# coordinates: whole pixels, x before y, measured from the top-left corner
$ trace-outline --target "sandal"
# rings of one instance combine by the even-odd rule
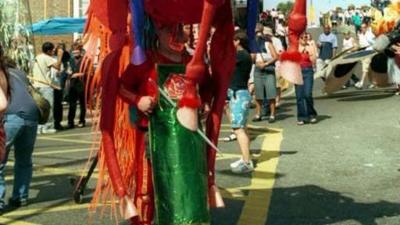
[[[235,134],[233,133],[232,133],[227,137],[223,138],[224,143],[225,142],[229,142],[237,140],[237,138]]]

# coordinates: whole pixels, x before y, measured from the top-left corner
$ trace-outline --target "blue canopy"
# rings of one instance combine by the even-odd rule
[[[59,35],[77,33],[82,33],[83,31],[86,20],[85,18],[79,18],[59,17],[55,17],[48,20],[41,21],[33,24],[32,27],[32,32],[36,35]]]

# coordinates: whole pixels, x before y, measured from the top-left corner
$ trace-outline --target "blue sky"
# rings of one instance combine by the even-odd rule
[[[369,5],[371,1],[369,0],[313,0],[313,3],[316,11],[316,15],[318,16],[320,11],[326,11],[334,8],[338,6],[343,7],[343,8],[349,6],[347,5],[353,4],[357,6],[365,5]],[[285,2],[288,0],[264,0],[264,5],[267,9],[271,9],[276,7],[279,2]],[[309,5],[311,0],[307,0]]]

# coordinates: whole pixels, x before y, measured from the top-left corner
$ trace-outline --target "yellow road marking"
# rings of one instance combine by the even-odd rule
[[[98,132],[94,133],[90,131],[90,132],[79,133],[65,134],[60,134],[45,136],[46,137],[54,138],[69,137],[84,136],[97,135],[101,133]]]
[[[53,141],[66,142],[71,143],[88,144],[99,143],[98,141],[96,142],[85,140],[74,140],[61,138],[45,137],[39,137],[36,139],[42,140]]]
[[[50,151],[35,152],[34,151],[33,156],[47,155],[62,154],[70,153],[83,152],[88,152],[92,149],[90,148],[78,148],[76,149],[66,149]]]
[[[262,146],[262,152],[258,163],[251,180],[251,185],[247,187],[242,187],[239,189],[250,190],[249,195],[245,198],[245,202],[238,224],[241,225],[263,225],[266,223],[271,199],[272,191],[275,181],[274,175],[276,170],[279,159],[279,151],[275,151],[280,148],[280,146],[283,139],[282,130],[275,130],[276,132],[270,133],[264,138]]]
[[[1,217],[0,218],[0,224],[15,225],[41,225],[39,224],[31,223],[23,221],[17,221],[13,219],[5,218],[4,215]]]
[[[21,209],[7,213],[3,214],[4,216],[9,217],[15,217],[31,215],[38,214],[46,213],[59,212],[72,210],[87,209],[88,209],[89,205],[90,204],[76,204],[71,201],[71,203],[67,205],[55,206],[56,207],[47,208],[43,208],[29,209],[21,210]]]

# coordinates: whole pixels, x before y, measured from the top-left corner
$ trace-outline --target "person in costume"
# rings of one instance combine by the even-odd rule
[[[100,176],[93,200],[93,207],[98,201],[106,202],[110,196],[114,207],[119,203],[123,217],[131,220],[133,224],[161,224],[209,224],[208,207],[220,207],[224,205],[216,184],[215,173],[216,149],[212,145],[217,145],[226,94],[235,63],[235,49],[233,43],[234,29],[231,2],[227,0],[195,0],[191,1],[177,0],[133,0],[93,0],[90,5],[85,40],[86,57],[82,64],[82,68],[91,68],[100,42],[100,65],[88,89],[89,91],[102,90],[97,94],[100,111],[100,121],[96,122],[101,131],[101,145],[99,153],[99,170]],[[196,48],[191,59],[187,61],[183,54],[171,54],[170,49],[181,50],[181,24],[194,24],[199,23],[200,32]],[[205,145],[204,140],[199,138],[198,112],[202,103],[210,102],[210,112],[206,122],[205,131],[209,144]],[[163,45],[149,47],[146,42],[153,43],[144,31],[151,24],[149,20],[153,23],[160,42],[168,42],[169,49],[160,49]],[[216,28],[210,44],[210,65],[212,73],[208,78],[207,67],[204,61],[209,33],[212,27]],[[150,129],[150,145],[145,144],[146,126]],[[188,165],[186,154],[196,157],[196,162]],[[207,92],[198,93],[198,89],[207,85]],[[251,0],[247,4],[257,5],[257,1]],[[197,146],[192,151],[184,146]],[[172,191],[179,186],[180,193]],[[168,181],[173,181],[170,186],[164,184]],[[298,0],[301,4],[305,4],[305,0]],[[182,202],[181,195],[187,196]],[[177,179],[167,179],[177,175]],[[149,153],[149,158],[146,153],[146,147]],[[172,213],[169,209],[176,209]]]
[[[233,43],[233,25],[230,1],[167,1],[163,0],[141,1],[91,1],[86,32],[87,55],[83,63],[83,68],[91,68],[96,53],[95,48],[100,39],[100,68],[96,72],[89,90],[101,90],[99,101],[101,112],[99,124],[102,133],[101,146],[99,154],[100,177],[93,201],[93,206],[100,201],[106,201],[106,195],[111,196],[120,203],[122,216],[136,224],[163,224],[207,224],[209,220],[208,206],[222,206],[223,203],[215,183],[215,151],[210,145],[206,146],[203,139],[199,137],[198,126],[198,112],[205,103],[210,102],[210,114],[207,120],[205,130],[210,143],[217,144],[223,105],[234,65],[235,55]],[[181,24],[192,24],[201,22],[198,43],[192,58],[187,55],[183,47],[186,40]],[[212,26],[216,29],[211,42],[210,57],[212,75],[208,76],[204,59],[208,35]],[[153,25],[156,36],[143,31]],[[207,84],[208,91],[199,94],[197,90]],[[145,43],[155,43],[151,37],[158,37],[158,46]],[[147,127],[149,130],[150,144],[146,144]],[[187,161],[188,158],[196,159],[195,162]],[[186,146],[195,146],[187,150]]]

